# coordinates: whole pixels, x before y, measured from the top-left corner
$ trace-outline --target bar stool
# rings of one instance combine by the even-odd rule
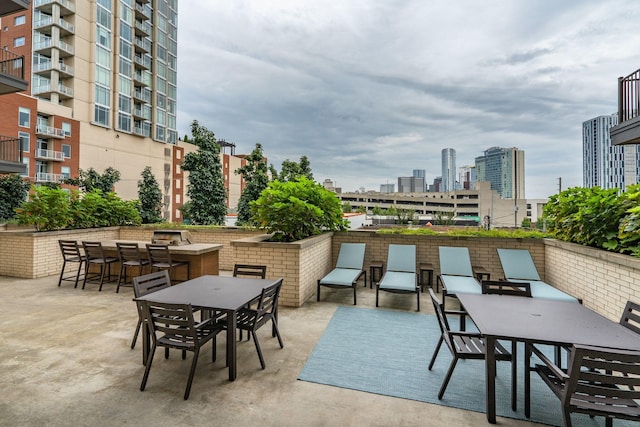
[[[187,270],[187,281],[190,277],[190,265],[188,261],[176,261],[172,260],[168,245],[160,244],[146,244],[146,247],[151,268],[151,271],[169,270],[170,277],[174,267],[186,266]]]
[[[118,258],[109,256],[105,256],[101,242],[97,241],[95,242],[83,241],[82,244],[86,255],[85,274],[82,289],[85,289],[87,279],[96,279],[99,277],[100,282],[99,291],[101,291],[104,282],[105,274],[105,270],[108,271],[107,280],[111,280],[111,264],[118,262]],[[89,277],[89,267],[92,265],[98,265],[101,271]]]
[[[120,271],[118,277],[118,282],[116,290],[117,294],[121,285],[127,285],[127,267],[138,267],[138,276],[142,276],[143,267],[150,264],[149,259],[143,259],[139,249],[138,243],[115,242],[116,244],[120,261]],[[124,274],[124,282],[121,281]]]

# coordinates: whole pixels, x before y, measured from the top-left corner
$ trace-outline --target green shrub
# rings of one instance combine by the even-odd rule
[[[17,209],[17,219],[20,224],[27,225],[33,225],[37,231],[47,231],[63,229],[67,227],[72,218],[70,210],[70,200],[69,193],[59,189],[43,186],[41,187],[32,187],[32,192],[29,196],[29,200]]]
[[[20,207],[27,198],[30,184],[22,180],[22,179],[18,174],[0,175],[0,222],[10,220],[16,218],[16,209]]]
[[[272,240],[284,241],[288,242],[302,239],[319,234],[326,230],[331,231],[346,230],[347,223],[342,216],[342,208],[340,200],[334,193],[306,178],[302,177],[297,181],[283,182],[277,181],[270,182],[267,188],[263,190],[259,198],[251,203],[252,221],[260,227],[270,233],[275,233]]]

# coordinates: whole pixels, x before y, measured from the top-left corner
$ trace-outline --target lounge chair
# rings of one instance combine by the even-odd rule
[[[443,307],[445,306],[446,296],[454,296],[458,293],[468,293],[481,294],[482,290],[481,286],[474,276],[469,253],[468,248],[464,247],[439,247],[439,253],[440,273],[437,278],[443,288]]]
[[[497,250],[506,280],[513,282],[530,282],[532,297],[537,298],[542,298],[578,302],[576,298],[542,281],[539,275],[529,251],[525,249],[497,249]]]
[[[417,311],[420,311],[420,300],[419,293],[420,287],[417,282],[416,265],[416,245],[404,245],[390,244],[388,248],[387,270],[380,281],[376,285],[376,307],[378,307],[379,295],[379,291],[383,291],[395,293],[415,293],[417,297]]]
[[[356,285],[361,276],[364,275],[364,284],[366,288],[366,273],[363,267],[365,251],[365,243],[343,243],[341,245],[336,266],[332,271],[317,282],[317,301],[320,301],[320,290],[321,286],[336,288],[352,288],[353,292],[354,306],[357,302],[356,291]]]

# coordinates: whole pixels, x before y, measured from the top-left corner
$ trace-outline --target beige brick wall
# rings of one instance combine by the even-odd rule
[[[547,281],[558,288],[583,300],[583,304],[613,321],[619,321],[623,309],[629,299],[640,303],[640,258],[633,257],[574,244],[550,239],[546,239],[545,244],[547,271]]]
[[[231,243],[236,263],[267,265],[267,278],[274,278],[283,277],[283,285],[280,296],[280,305],[298,307],[315,295],[317,280],[329,272],[331,268],[331,233],[292,243],[274,243],[262,242],[264,235],[242,239]]]

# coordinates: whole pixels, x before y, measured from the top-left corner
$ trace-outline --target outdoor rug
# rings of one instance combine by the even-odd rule
[[[440,334],[436,317],[432,315],[395,311],[339,306],[299,375],[300,380],[384,395],[443,405],[468,410],[485,413],[485,370],[484,361],[466,360],[459,361],[442,400],[438,400],[437,394],[452,358],[444,343],[432,371],[428,371],[428,365]],[[518,411],[512,411],[510,393],[511,382],[510,362],[497,362],[496,395],[496,409],[499,416],[524,420],[523,345],[519,343],[518,372]],[[563,426],[559,400],[536,374],[532,374],[531,421],[557,426]],[[582,414],[572,414],[573,426],[585,427],[605,426],[602,416],[594,419]],[[636,423],[616,419],[615,426],[630,426]]]

